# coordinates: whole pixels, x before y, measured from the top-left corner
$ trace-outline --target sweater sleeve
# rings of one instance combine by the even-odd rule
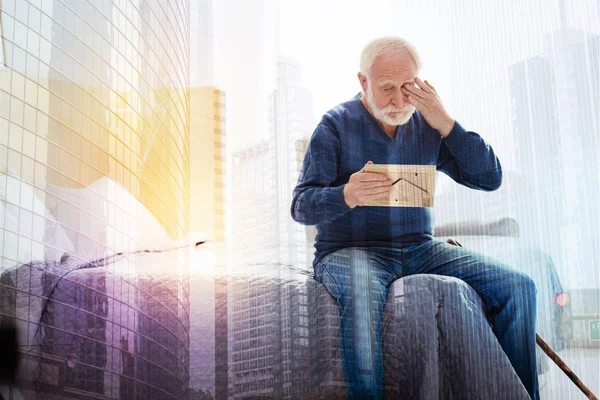
[[[495,155],[492,147],[488,144],[475,132],[466,131],[457,121],[447,137],[443,138],[437,162],[437,170],[442,171],[458,183],[471,188],[487,191],[492,191],[497,189],[501,186],[502,180],[502,171],[499,159]]]
[[[298,181],[293,193],[293,198],[291,206],[291,215],[294,220],[304,225],[314,225],[335,220],[352,209],[345,202],[343,193],[344,185],[335,186],[341,150],[340,140],[335,128],[323,120],[317,127],[312,136],[306,152]]]

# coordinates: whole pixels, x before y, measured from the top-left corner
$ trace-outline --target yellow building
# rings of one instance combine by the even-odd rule
[[[190,231],[200,234],[217,244],[225,244],[226,232],[225,198],[226,175],[226,145],[225,122],[225,92],[213,87],[198,87],[190,89]]]
[[[77,24],[66,18],[74,13],[57,0],[39,3],[20,2],[3,5],[2,16],[4,67],[0,67],[0,173],[5,191],[24,194],[2,204],[13,217],[0,230],[0,237],[11,250],[4,254],[3,266],[43,258],[58,259],[63,252],[86,255],[107,251],[133,250],[149,244],[143,236],[153,234],[171,240],[182,240],[189,234],[190,156],[189,123],[189,28],[185,19],[177,20],[169,31],[156,20],[146,23],[138,18],[150,11],[145,5],[139,10],[123,10],[110,6],[102,13],[85,3],[75,14]],[[109,39],[123,34],[119,30],[139,33],[144,43]],[[183,44],[166,53],[156,34],[164,40]],[[157,223],[156,232],[133,227]],[[102,23],[117,17],[118,24]],[[32,219],[32,224],[22,222],[21,218]],[[139,216],[148,214],[149,222]]]
[[[125,187],[141,201],[157,219],[172,239],[182,239],[189,234],[189,182],[190,154],[187,109],[186,105],[177,105],[174,99],[181,95],[187,97],[187,90],[157,89],[152,91],[151,98],[144,106],[138,106],[148,100],[141,97],[139,93],[134,91],[112,94],[110,99],[111,109],[116,110],[116,118],[110,118],[110,131],[116,133],[109,140],[109,150],[115,152],[116,171],[110,177]],[[133,182],[127,180],[130,173],[138,176]],[[123,174],[120,173],[121,167],[118,160],[123,160]]]

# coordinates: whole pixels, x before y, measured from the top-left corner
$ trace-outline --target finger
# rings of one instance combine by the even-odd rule
[[[421,89],[427,93],[432,94],[434,93],[426,82],[423,82],[420,78],[416,77],[415,80],[415,81],[419,86]]]
[[[376,180],[382,180],[389,179],[387,175],[380,172],[376,172],[364,171],[359,174],[355,174],[357,179],[362,182],[364,182]]]
[[[431,95],[428,93],[417,87],[413,84],[407,84],[402,87],[402,89],[404,94],[408,96],[408,95],[412,95],[416,97],[418,97],[424,100],[428,100],[429,99]]]
[[[364,172],[357,175],[356,174],[356,179],[361,182],[377,182],[377,181],[381,182],[390,180],[391,181],[385,174],[372,172]]]
[[[428,110],[428,108],[425,102],[413,96],[409,95],[408,98],[409,102],[419,110],[419,111]]]
[[[359,172],[365,172],[365,169],[366,165],[373,164],[373,163],[370,159],[367,163]]]
[[[383,185],[385,186],[378,186],[370,188],[366,188],[357,190],[356,193],[359,196],[367,196],[373,194],[388,192],[392,190],[392,186],[388,185]]]
[[[386,192],[377,193],[366,195],[362,197],[359,197],[359,202],[360,200],[361,204],[367,203],[371,201],[389,197],[389,191],[384,191]]]
[[[360,192],[364,192],[368,191],[372,189],[381,188],[392,188],[391,181],[387,181],[385,182],[362,182],[357,185],[357,191]]]
[[[371,188],[371,189],[360,191],[358,192],[358,196],[359,198],[364,200],[364,199],[369,197],[374,196],[385,194],[389,194],[391,190],[391,186],[387,186],[385,187]]]
[[[437,92],[434,86],[426,80],[425,81],[425,82],[430,88],[433,92],[437,93]]]

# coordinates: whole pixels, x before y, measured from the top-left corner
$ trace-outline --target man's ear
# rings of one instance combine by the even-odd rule
[[[359,71],[357,75],[359,80],[363,93],[367,93],[368,85],[367,77],[363,74],[360,72]]]

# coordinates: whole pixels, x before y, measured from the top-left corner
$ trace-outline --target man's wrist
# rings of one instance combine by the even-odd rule
[[[344,201],[348,207],[353,208],[354,208],[358,205],[356,204],[354,204],[350,199],[351,196],[348,194],[346,185],[344,185],[343,192],[343,197]]]
[[[455,120],[451,119],[445,126],[445,128],[442,128],[439,132],[442,137],[445,138],[450,134],[453,129],[455,124]]]

